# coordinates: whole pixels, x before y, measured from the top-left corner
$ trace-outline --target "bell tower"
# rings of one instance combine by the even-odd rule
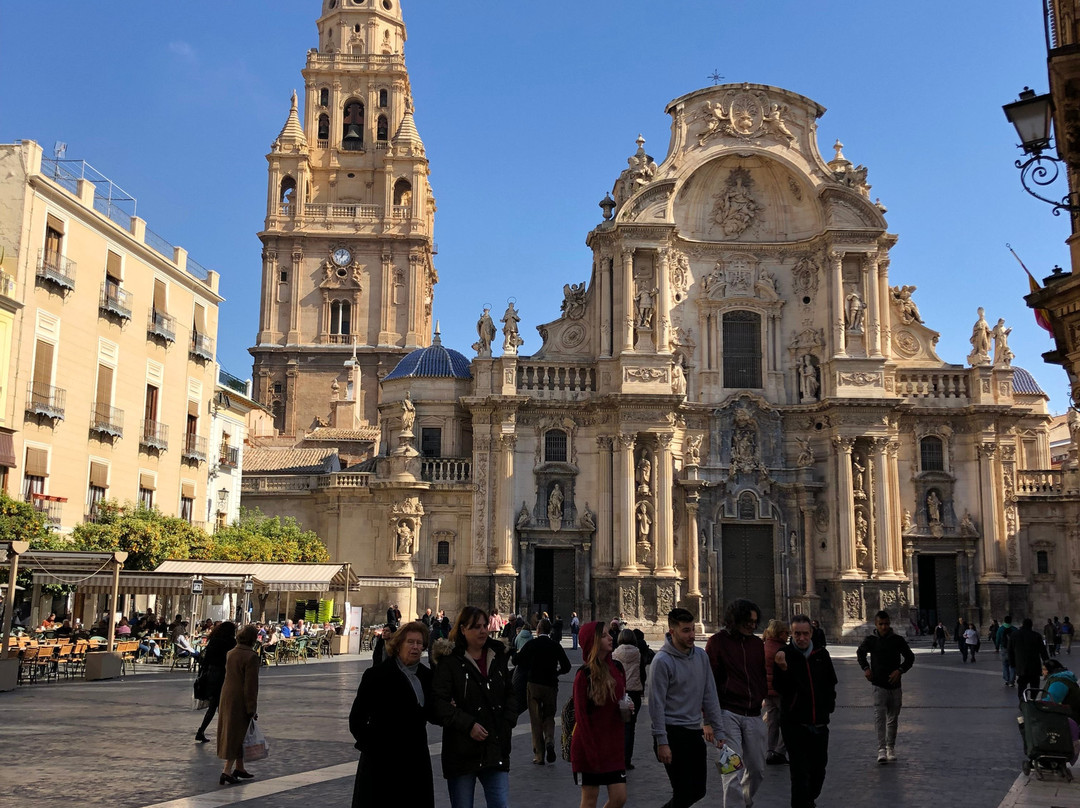
[[[406,33],[399,0],[323,0],[318,29],[318,47],[309,50],[304,70],[303,109],[294,90],[287,118],[268,155],[267,215],[260,238],[263,243],[260,324],[253,355],[256,398],[274,412],[275,426],[283,435],[301,437],[328,418],[331,389],[344,388],[349,374],[357,371],[364,384],[357,386],[356,425],[376,425],[379,380],[407,351],[430,344],[433,289],[438,278],[433,261],[434,197],[428,180],[429,166],[414,119],[410,82],[404,59]],[[357,364],[347,371],[345,362],[355,355]]]

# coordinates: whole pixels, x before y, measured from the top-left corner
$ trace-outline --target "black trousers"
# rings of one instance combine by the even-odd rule
[[[1016,688],[1019,702],[1024,702],[1024,692],[1029,688],[1039,688],[1041,680],[1040,674],[1033,674],[1035,675],[1017,676],[1016,681]]]
[[[674,796],[662,808],[688,808],[706,796],[707,776],[707,765],[706,748],[701,729],[668,725],[666,728],[673,761],[665,766]],[[657,745],[654,737],[654,750]]]
[[[208,706],[203,718],[202,722],[198,730],[198,734],[203,734],[213,718],[218,708],[220,699],[220,689],[216,692],[212,693],[208,700]]]
[[[791,786],[791,808],[810,808],[820,794],[825,777],[828,758],[829,729],[827,725],[817,726],[810,724],[782,723],[781,729],[788,754]]]
[[[635,743],[635,735],[636,725],[641,706],[643,693],[640,691],[627,691],[635,707],[633,715],[630,721],[624,723],[624,764],[627,769],[631,766]]]

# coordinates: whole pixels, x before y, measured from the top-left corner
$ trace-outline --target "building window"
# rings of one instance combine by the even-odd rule
[[[329,140],[330,124],[330,120],[327,114],[324,113],[319,115],[317,127],[317,136],[318,140]]]
[[[99,511],[99,504],[104,501],[106,496],[106,488],[91,484],[88,488],[87,502],[86,521],[91,522],[96,522],[100,516]]]
[[[425,427],[421,429],[421,444],[420,449],[422,457],[429,457],[433,458],[441,456],[441,428]]]
[[[46,265],[52,267],[59,267],[62,250],[64,231],[63,223],[52,215],[48,215],[45,236],[44,252]]]
[[[330,305],[330,328],[329,333],[333,335],[349,335],[351,332],[351,304],[347,301],[332,301]]]
[[[288,283],[288,270],[280,270],[279,275],[279,283]]]
[[[1045,550],[1041,550],[1036,552],[1036,570],[1037,574],[1049,574],[1049,552]]]
[[[944,449],[943,442],[939,437],[933,436],[928,436],[921,439],[920,446],[921,471],[944,471]]]
[[[147,488],[140,486],[138,497],[140,507],[150,511],[154,506],[154,490],[151,488]]]
[[[553,429],[546,432],[544,438],[544,457],[546,462],[567,462],[567,450],[568,440],[566,431]]]
[[[388,89],[379,89],[379,108],[386,108],[388,105]]]
[[[407,206],[411,204],[411,183],[402,177],[395,182],[393,193],[393,204],[396,206]]]
[[[723,364],[724,388],[760,388],[762,373],[761,336],[761,315],[747,311],[733,311],[723,315]]]
[[[40,475],[26,474],[24,477],[23,493],[25,501],[29,502],[33,501],[34,495],[43,495],[45,490],[45,477]]]
[[[190,524],[193,522],[194,504],[194,499],[189,497],[181,497],[180,504],[180,511],[179,516]]]
[[[449,565],[450,561],[450,542],[445,540],[437,542],[436,563],[438,565]]]
[[[156,422],[158,413],[158,398],[159,390],[155,385],[148,384],[146,390],[144,413],[144,417],[147,422]]]
[[[359,151],[363,150],[364,106],[362,102],[355,100],[351,100],[345,103],[342,128],[342,150]]]

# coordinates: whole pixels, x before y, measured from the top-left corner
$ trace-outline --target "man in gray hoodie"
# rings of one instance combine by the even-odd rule
[[[668,615],[669,631],[664,645],[654,658],[648,678],[648,697],[654,746],[658,760],[665,766],[673,791],[673,797],[663,808],[688,808],[706,795],[707,775],[706,741],[715,743],[715,732],[721,725],[721,713],[714,679],[707,655],[695,646],[695,616],[685,608],[675,608]]]

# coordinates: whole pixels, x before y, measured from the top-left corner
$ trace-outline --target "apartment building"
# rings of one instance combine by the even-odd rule
[[[10,464],[4,483],[9,494],[33,502],[61,533],[96,515],[99,501],[140,502],[197,522],[208,512],[208,474],[211,467],[210,418],[217,381],[215,346],[218,322],[219,276],[190,259],[184,249],[168,243],[137,216],[136,199],[81,160],[47,159],[38,143],[0,144],[0,248],[4,255],[0,294],[0,323],[0,367],[5,381],[0,396],[1,429],[10,430]],[[4,433],[0,431],[0,462],[4,462]]]
[[[253,413],[261,414],[264,418],[271,418],[269,411],[252,399],[252,381],[239,378],[218,367],[217,382],[211,407],[210,432],[211,460],[208,472],[208,489],[205,515],[208,530],[231,524],[240,516],[240,494],[244,449],[249,430],[249,415]]]

